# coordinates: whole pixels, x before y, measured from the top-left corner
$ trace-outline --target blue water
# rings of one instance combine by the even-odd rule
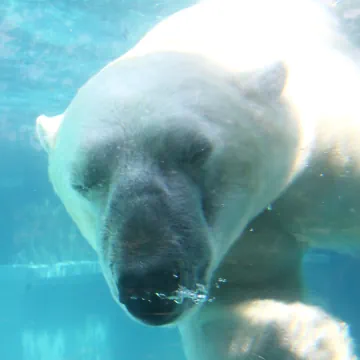
[[[114,302],[99,270],[94,254],[73,225],[53,192],[47,179],[46,158],[34,137],[34,120],[40,114],[54,115],[63,111],[79,87],[100,68],[129,49],[152,25],[168,14],[187,5],[192,1],[112,0],[1,0],[0,9],[0,225],[1,232],[0,273],[0,360],[116,360],[162,359],[185,360],[177,332],[172,329],[150,329],[129,320]],[[360,343],[359,288],[360,262],[353,258],[326,253],[309,254],[304,271],[311,287],[310,296],[317,302],[349,323],[353,336]]]

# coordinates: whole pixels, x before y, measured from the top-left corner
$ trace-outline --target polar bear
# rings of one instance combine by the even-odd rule
[[[188,360],[268,359],[347,360],[357,358],[346,325],[320,308],[306,303],[301,268],[304,252],[311,247],[357,252],[360,244],[360,112],[359,108],[360,78],[356,50],[342,34],[336,21],[325,8],[309,0],[206,0],[178,12],[158,24],[135,47],[100,71],[82,87],[64,113],[55,117],[40,116],[37,120],[37,134],[48,155],[50,179],[56,192],[84,236],[98,254],[104,275],[115,301],[139,322],[154,326],[178,325],[182,337]]]

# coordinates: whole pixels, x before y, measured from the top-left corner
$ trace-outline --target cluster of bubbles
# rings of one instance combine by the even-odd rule
[[[196,304],[208,302],[213,302],[215,299],[215,297],[210,297],[206,288],[204,284],[196,284],[196,288],[193,290],[188,289],[185,287],[181,286],[174,292],[170,295],[165,294],[156,292],[155,295],[162,299],[170,300],[175,302],[179,304],[183,303],[185,299],[190,299]],[[221,283],[227,283],[227,279],[219,278],[215,284],[216,288],[219,288]]]
[[[191,299],[193,302],[197,304],[206,302],[211,300],[210,298],[209,300],[208,292],[204,285],[200,284],[196,284],[196,289],[194,290],[187,289],[186,287],[181,286],[174,292],[170,295],[168,295],[161,293],[156,292],[155,295],[164,300],[164,299],[173,301],[178,304],[179,304],[183,303],[184,299]]]
[[[173,301],[178,304],[182,304],[185,299],[191,299],[195,304],[199,304],[207,302],[213,302],[215,299],[215,297],[210,297],[205,285],[197,283],[196,288],[192,290],[187,288],[183,286],[179,286],[177,290],[168,295],[163,293],[157,292],[153,293],[162,300],[168,300]],[[151,293],[146,291],[146,297],[131,296],[130,298],[133,300],[141,300],[151,302]],[[227,283],[227,280],[223,278],[218,278],[215,284],[215,288],[220,288],[221,284]]]

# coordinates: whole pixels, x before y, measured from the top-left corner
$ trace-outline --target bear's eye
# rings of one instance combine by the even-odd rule
[[[102,190],[105,186],[104,182],[99,182],[97,183],[92,183],[91,185],[89,184],[74,183],[71,185],[74,190],[80,194],[84,196],[88,195],[91,191],[98,191]]]
[[[90,188],[82,184],[73,184],[71,185],[74,190],[79,193],[83,195],[87,194],[89,192]]]
[[[71,186],[75,191],[84,196],[95,191],[100,191],[105,188],[107,183],[106,178],[102,171],[98,171],[95,167],[91,167],[89,170],[82,172],[82,176],[77,172],[73,172],[73,178],[72,176],[73,181],[71,182]]]
[[[206,138],[202,136],[196,136],[195,138],[189,141],[188,146],[184,150],[181,157],[181,162],[185,164],[192,165],[201,166],[207,161],[211,154],[213,150],[213,144]]]

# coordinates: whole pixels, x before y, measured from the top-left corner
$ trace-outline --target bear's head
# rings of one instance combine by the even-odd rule
[[[281,64],[244,78],[243,86],[228,72],[199,57],[170,53],[158,53],[136,58],[121,59],[102,70],[82,87],[64,114],[53,118],[41,116],[37,119],[37,132],[43,146],[48,153],[50,179],[56,192],[83,234],[98,254],[102,269],[114,297],[135,318],[149,325],[171,324],[196,307],[193,296],[199,289],[209,287],[212,274],[251,218],[262,209],[272,195],[267,194],[268,188],[264,184],[269,166],[261,157],[268,151],[279,151],[284,148],[279,139],[279,149],[265,150],[260,134],[254,130],[254,121],[270,122],[279,117],[279,106],[274,107],[283,88],[286,76]]]

